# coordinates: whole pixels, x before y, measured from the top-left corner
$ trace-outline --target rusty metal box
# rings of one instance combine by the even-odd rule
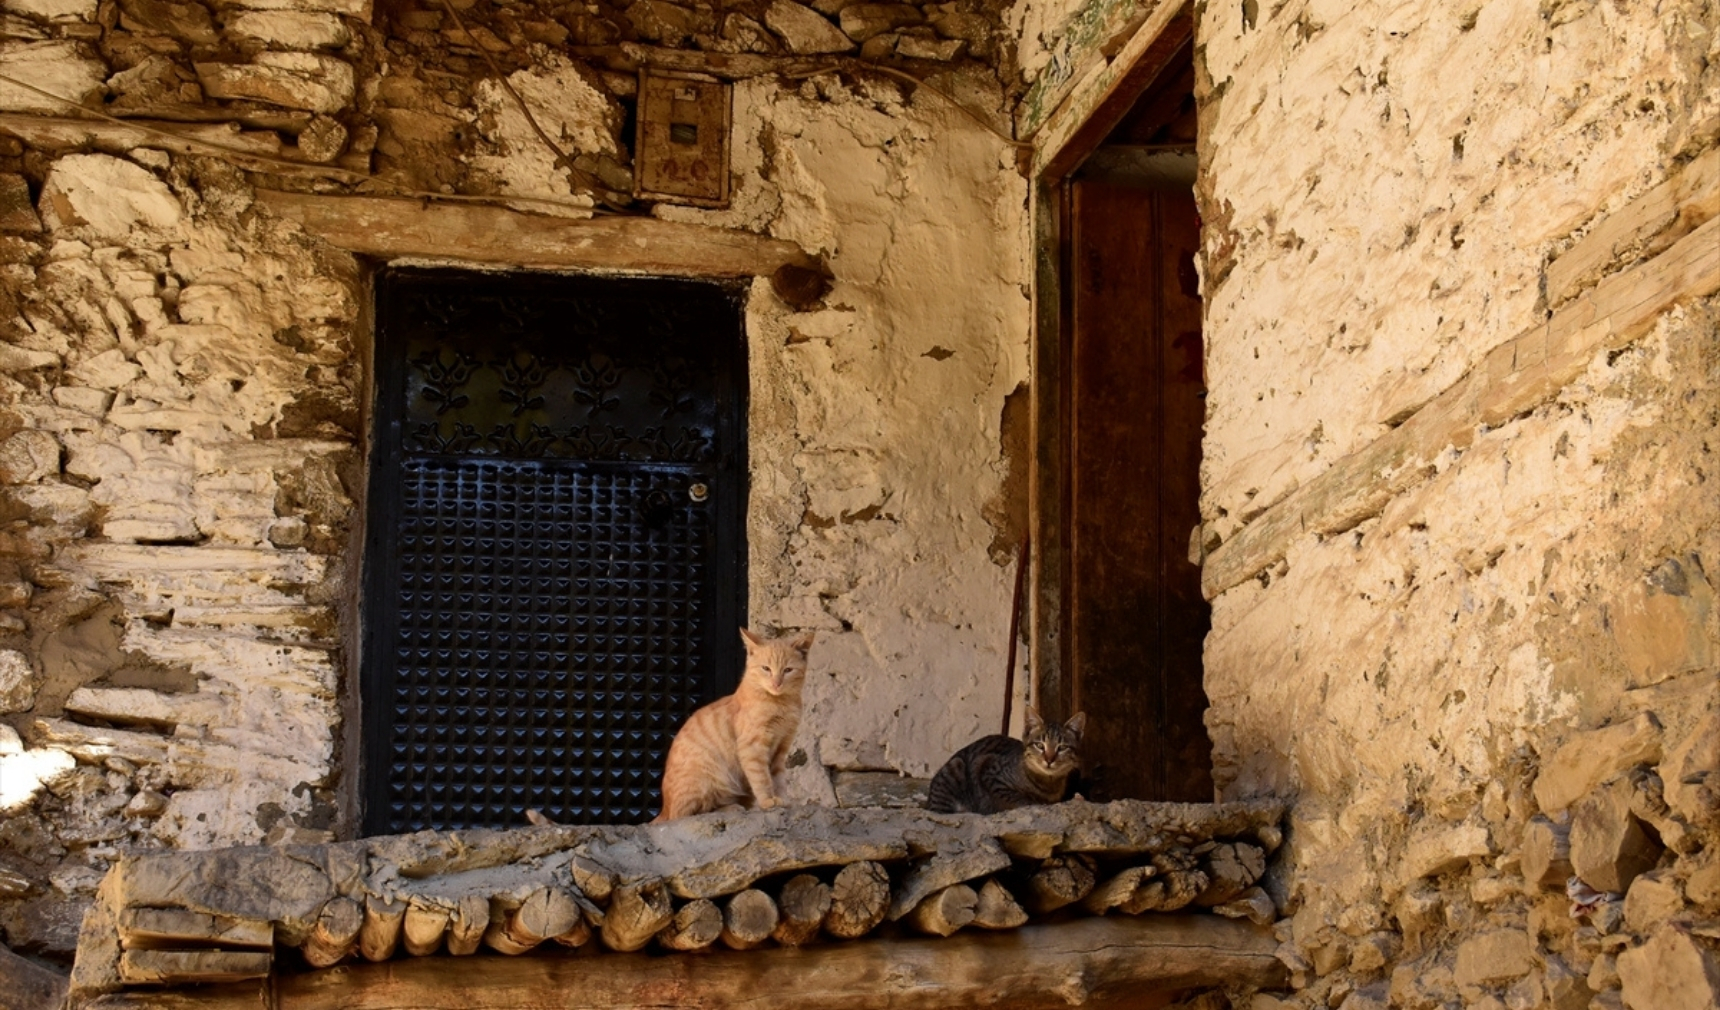
[[[729,159],[731,115],[731,85],[714,79],[655,70],[640,71],[636,144],[635,193],[638,198],[712,207],[727,207],[730,196]]]

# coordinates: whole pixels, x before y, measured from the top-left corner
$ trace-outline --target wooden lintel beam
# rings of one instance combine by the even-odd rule
[[[497,206],[457,204],[389,197],[321,195],[258,190],[261,204],[342,250],[382,258],[421,257],[533,268],[567,268],[609,272],[701,277],[771,276],[784,267],[819,269],[817,261],[794,243],[748,232],[634,216],[572,218],[520,212]]]
[[[1287,983],[1287,971],[1274,955],[1277,944],[1268,929],[1209,915],[1091,918],[1000,933],[963,933],[944,939],[881,939],[797,949],[786,948],[693,955],[606,955],[600,960],[556,954],[513,958],[427,958],[348,966],[343,970],[276,976],[277,1010],[497,1010],[553,1006],[561,1010],[674,1007],[711,1008],[744,1005],[755,1010],[866,1010],[991,1006],[1020,1010],[1039,1008],[1135,1006],[1151,992],[1218,985],[1276,987]]]

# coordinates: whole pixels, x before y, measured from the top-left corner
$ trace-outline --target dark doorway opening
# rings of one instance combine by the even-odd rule
[[[377,277],[374,422],[365,569],[363,672],[364,827],[368,834],[523,824],[527,807],[565,823],[634,823],[655,815],[663,758],[677,728],[696,707],[732,689],[741,664],[736,627],[744,622],[745,388],[744,287],[711,283],[389,268]]]
[[[1061,185],[1063,335],[1062,392],[1062,652],[1067,708],[1088,711],[1083,774],[1089,797],[1211,801],[1211,745],[1204,726],[1203,643],[1211,611],[1200,591],[1198,560],[1189,559],[1190,532],[1199,524],[1199,476],[1204,413],[1202,314],[1194,257],[1199,249],[1200,223],[1194,197],[1196,124],[1191,53],[1185,44],[1167,63],[1111,132]]]

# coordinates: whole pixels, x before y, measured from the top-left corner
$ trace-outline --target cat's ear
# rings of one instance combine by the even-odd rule
[[[749,652],[765,643],[765,639],[759,636],[745,627],[741,627],[739,630],[743,643]]]
[[[807,631],[791,639],[789,643],[791,647],[802,653],[803,655],[807,653],[813,643],[815,635],[814,631]]]
[[[1083,733],[1086,721],[1086,716],[1084,711],[1078,712],[1065,723],[1065,728],[1071,733],[1078,737]]]
[[[1028,733],[1036,732],[1044,727],[1044,721],[1034,707],[1030,706],[1025,709],[1025,720],[1024,727]]]

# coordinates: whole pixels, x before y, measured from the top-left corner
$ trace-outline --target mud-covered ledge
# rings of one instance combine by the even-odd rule
[[[1712,152],[1684,170],[1683,177],[1703,180],[1695,190],[1675,181],[1632,203],[1548,266],[1549,279],[1557,274],[1568,289],[1578,274],[1555,269],[1565,260],[1588,265],[1602,255],[1612,261],[1626,242],[1646,243],[1655,235],[1683,235],[1653,258],[1609,275],[1559,308],[1549,320],[1496,347],[1461,379],[1376,441],[1342,459],[1241,528],[1206,559],[1202,574],[1203,593],[1210,600],[1283,560],[1296,537],[1339,534],[1380,513],[1391,500],[1428,478],[1439,455],[1451,447],[1467,448],[1479,426],[1501,424],[1549,400],[1581,375],[1598,352],[1619,349],[1647,333],[1660,316],[1677,304],[1720,292],[1720,222],[1714,162],[1720,153]],[[1669,208],[1668,192],[1684,202]]]
[[[1051,949],[1086,950],[1092,974],[1136,984],[1201,984],[1199,971],[1229,973],[1211,980],[1271,984],[1282,976],[1270,930],[1278,910],[1257,882],[1281,839],[1282,803],[1181,804],[1077,801],[990,816],[935,814],[920,810],[809,807],[708,815],[660,825],[528,828],[508,831],[426,832],[317,846],[253,847],[129,856],[108,872],[80,938],[69,1006],[147,1006],[140,995],[202,982],[244,983],[352,962],[582,948],[581,953],[796,947],[816,943],[821,964],[836,977],[876,978],[880,955],[836,955],[829,940],[962,934],[948,952],[951,979],[981,987],[1025,955],[1021,944],[972,940],[976,933],[1012,931],[1041,916],[1056,916],[1042,928],[1060,937]],[[702,978],[705,972],[619,958],[603,969],[618,980],[613,1005],[628,1005],[660,975]],[[397,969],[358,975],[346,969],[324,981],[297,985],[329,1006],[328,988],[362,976],[393,996],[375,1006],[431,1005],[400,994]],[[442,969],[413,968],[409,977],[434,990],[454,973],[482,972],[501,981],[516,962],[485,958]],[[1217,914],[1176,916],[1181,925],[1139,927],[1133,916],[1197,911]],[[1161,948],[1130,968],[1114,948]],[[573,970],[532,962],[521,977]],[[1085,978],[1078,956],[1064,976]]]
[[[382,258],[423,257],[532,268],[570,268],[600,271],[698,277],[772,277],[784,299],[795,300],[782,290],[785,283],[807,283],[806,273],[824,276],[822,263],[795,243],[750,232],[636,216],[570,217],[530,213],[498,206],[446,203],[391,197],[325,195],[259,190],[257,199],[266,207],[341,250]]]

